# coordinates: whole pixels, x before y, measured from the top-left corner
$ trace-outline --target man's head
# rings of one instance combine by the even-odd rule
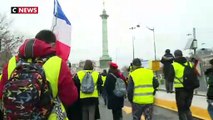
[[[180,50],[175,50],[174,54],[175,58],[182,57],[183,57],[182,51]]]
[[[167,54],[171,53],[170,52],[170,49],[166,49],[165,52]]]
[[[134,69],[141,67],[142,63],[141,65],[141,60],[139,58],[135,58],[135,60],[134,58],[132,62],[133,68]]]
[[[36,38],[45,42],[49,44],[54,44],[56,41],[56,37],[54,33],[52,31],[48,30],[42,30],[36,34],[35,38]]]
[[[105,68],[103,71],[104,74],[107,74],[107,70]]]
[[[91,60],[87,60],[85,61],[84,70],[93,70],[93,62]]]

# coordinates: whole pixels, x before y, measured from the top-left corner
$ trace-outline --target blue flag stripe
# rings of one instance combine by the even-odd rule
[[[66,21],[67,24],[71,25],[70,21],[69,21],[62,10],[62,9],[58,1],[56,0],[54,0],[54,13],[53,13],[55,17],[59,18]]]

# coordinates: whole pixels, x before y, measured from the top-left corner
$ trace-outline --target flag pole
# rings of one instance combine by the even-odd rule
[[[56,7],[57,3],[56,2],[58,1],[54,0],[54,16],[52,17],[57,16],[58,12],[57,11],[57,5]],[[55,23],[52,28],[52,32],[53,32],[57,24],[57,17],[55,17],[55,22],[54,20]],[[54,19],[54,18],[53,17],[53,19]]]

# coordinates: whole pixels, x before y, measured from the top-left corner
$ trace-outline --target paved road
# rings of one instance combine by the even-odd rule
[[[178,120],[178,117],[177,112],[171,111],[160,107],[154,106],[154,111],[153,120]],[[103,103],[100,97],[100,102],[99,109],[100,107],[101,119],[99,120],[113,120],[112,118],[112,114],[111,110],[107,109],[107,108]],[[132,120],[130,106],[129,102],[125,101],[125,106],[123,112],[123,120]],[[194,120],[199,120],[197,119],[196,119]]]

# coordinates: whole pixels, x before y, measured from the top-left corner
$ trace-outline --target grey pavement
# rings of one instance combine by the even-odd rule
[[[204,95],[194,95],[192,101],[192,106],[201,107],[199,108],[207,109],[207,105],[206,96],[203,94],[207,94],[205,92],[201,92],[201,90],[199,93]],[[164,91],[158,91],[157,90],[156,95],[155,97],[161,99],[163,99],[171,101],[175,101],[175,95],[174,93],[170,94],[172,93],[167,93]]]
[[[178,117],[177,112],[165,109],[160,107],[154,106],[153,119],[154,120],[178,120]],[[101,119],[99,120],[113,120],[112,118],[112,114],[111,110],[107,109],[107,106],[104,105],[102,99],[103,98],[100,98],[100,102],[99,106],[101,117]],[[132,120],[132,118],[131,113],[126,113],[124,110],[123,113],[123,120]],[[125,106],[131,107],[130,106],[130,105],[128,101],[126,99],[125,102]],[[193,120],[197,120],[199,119],[195,119]]]

